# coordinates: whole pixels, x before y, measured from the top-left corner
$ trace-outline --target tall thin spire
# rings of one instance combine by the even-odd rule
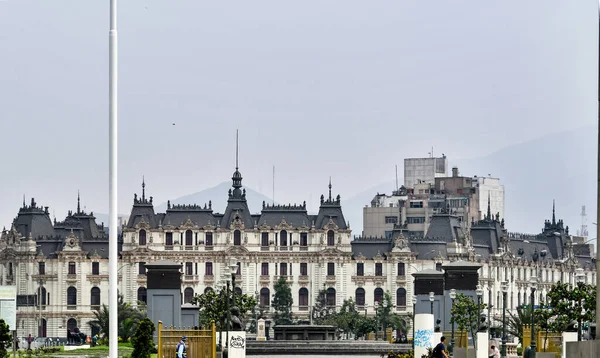
[[[552,225],[556,225],[555,210],[555,201],[553,198],[553,202],[552,217]]]
[[[26,206],[26,201],[25,194],[23,194],[23,208],[27,207]]]
[[[332,190],[331,192],[332,187],[331,180],[331,175],[329,178],[329,186],[328,184],[329,192],[329,201],[332,201]]]
[[[488,192],[488,197],[487,214],[487,219],[490,220],[492,219],[491,214],[491,205],[490,192]]]
[[[239,161],[239,131],[240,130],[236,129],[236,170],[238,170],[239,166],[238,159]]]
[[[146,201],[145,200],[145,179],[143,175],[142,186],[142,202]]]
[[[81,212],[80,207],[80,192],[78,189],[77,198],[77,213],[79,214]]]

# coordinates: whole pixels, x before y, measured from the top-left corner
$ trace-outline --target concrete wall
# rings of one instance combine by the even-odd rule
[[[566,357],[571,358],[583,358],[600,357],[600,341],[596,340],[592,341],[572,342],[566,342]]]

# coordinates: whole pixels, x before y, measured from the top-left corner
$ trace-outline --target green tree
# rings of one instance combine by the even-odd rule
[[[266,313],[269,312],[267,308],[261,305],[256,305],[252,308],[251,313],[251,319],[250,324],[248,330],[251,333],[257,333],[257,321],[262,318],[266,317]]]
[[[142,313],[137,309],[124,301],[124,296],[119,293],[118,296],[117,306],[118,318],[118,334],[121,339],[126,342],[132,337],[136,330],[140,321],[144,318]],[[93,312],[95,319],[89,322],[89,326],[99,328],[103,338],[108,339],[109,335],[109,309],[107,305],[103,304],[100,309]]]
[[[327,305],[327,289],[323,289],[319,291],[315,304],[312,309],[312,316],[314,324],[322,325],[335,324],[335,309]]]
[[[9,356],[7,350],[13,343],[13,339],[11,334],[10,333],[10,328],[3,319],[0,319],[0,358],[5,358]]]
[[[293,323],[293,315],[292,310],[293,300],[290,286],[288,284],[285,278],[280,277],[274,286],[274,290],[275,292],[272,301],[272,305],[274,310],[273,317],[275,325],[287,325]]]
[[[596,287],[591,285],[579,283],[574,286],[564,283],[558,282],[552,285],[547,295],[548,303],[552,310],[552,316],[554,319],[554,329],[560,332],[566,329],[573,321],[582,322],[591,322],[595,320]]]
[[[227,295],[226,289],[222,289],[219,291],[209,290],[202,294],[196,295],[192,298],[191,303],[198,305],[200,309],[199,314],[199,322],[201,326],[208,327],[210,326],[211,322],[215,322],[217,329],[225,329],[225,320],[227,312],[227,300],[229,300],[231,306],[232,290],[229,290],[229,295]],[[251,311],[256,304],[256,297],[249,295],[243,294],[241,295],[235,295],[235,305],[239,308],[242,318],[247,317],[247,312]]]
[[[384,294],[382,302],[380,300],[376,313],[376,318],[380,328],[383,330],[385,338],[385,332],[388,326],[390,326],[391,312],[393,307],[392,300],[392,294],[387,290]]]
[[[459,293],[456,298],[451,310],[451,318],[450,323],[455,323],[459,331],[467,331],[473,337],[473,341],[476,347],[476,332],[478,331],[481,321],[480,314],[488,305],[483,303],[479,305],[469,296]]]
[[[357,326],[360,315],[356,308],[355,301],[351,298],[344,300],[339,312],[335,316],[334,320],[337,327],[345,334],[347,339],[350,333],[357,334]]]
[[[132,353],[131,358],[148,358],[150,357],[154,347],[153,336],[155,329],[154,323],[148,318],[144,318],[139,324],[137,329],[134,335],[131,340],[134,349]]]
[[[367,335],[368,333],[373,332],[377,329],[377,323],[376,319],[372,317],[368,317],[361,315],[358,319],[356,323],[356,327],[355,334],[356,334],[355,339],[358,339],[358,337],[363,337]]]

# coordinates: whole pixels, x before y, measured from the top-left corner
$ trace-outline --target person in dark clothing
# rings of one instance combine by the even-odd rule
[[[449,358],[449,357],[445,351],[445,338],[446,337],[442,336],[439,343],[436,346],[433,350],[433,357],[436,358]]]

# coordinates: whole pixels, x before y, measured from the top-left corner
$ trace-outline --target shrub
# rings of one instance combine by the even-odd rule
[[[136,330],[134,335],[131,340],[134,348],[132,353],[131,358],[150,358],[151,354],[154,349],[153,334],[155,330],[155,327],[153,323],[150,319],[144,318],[140,323]]]

